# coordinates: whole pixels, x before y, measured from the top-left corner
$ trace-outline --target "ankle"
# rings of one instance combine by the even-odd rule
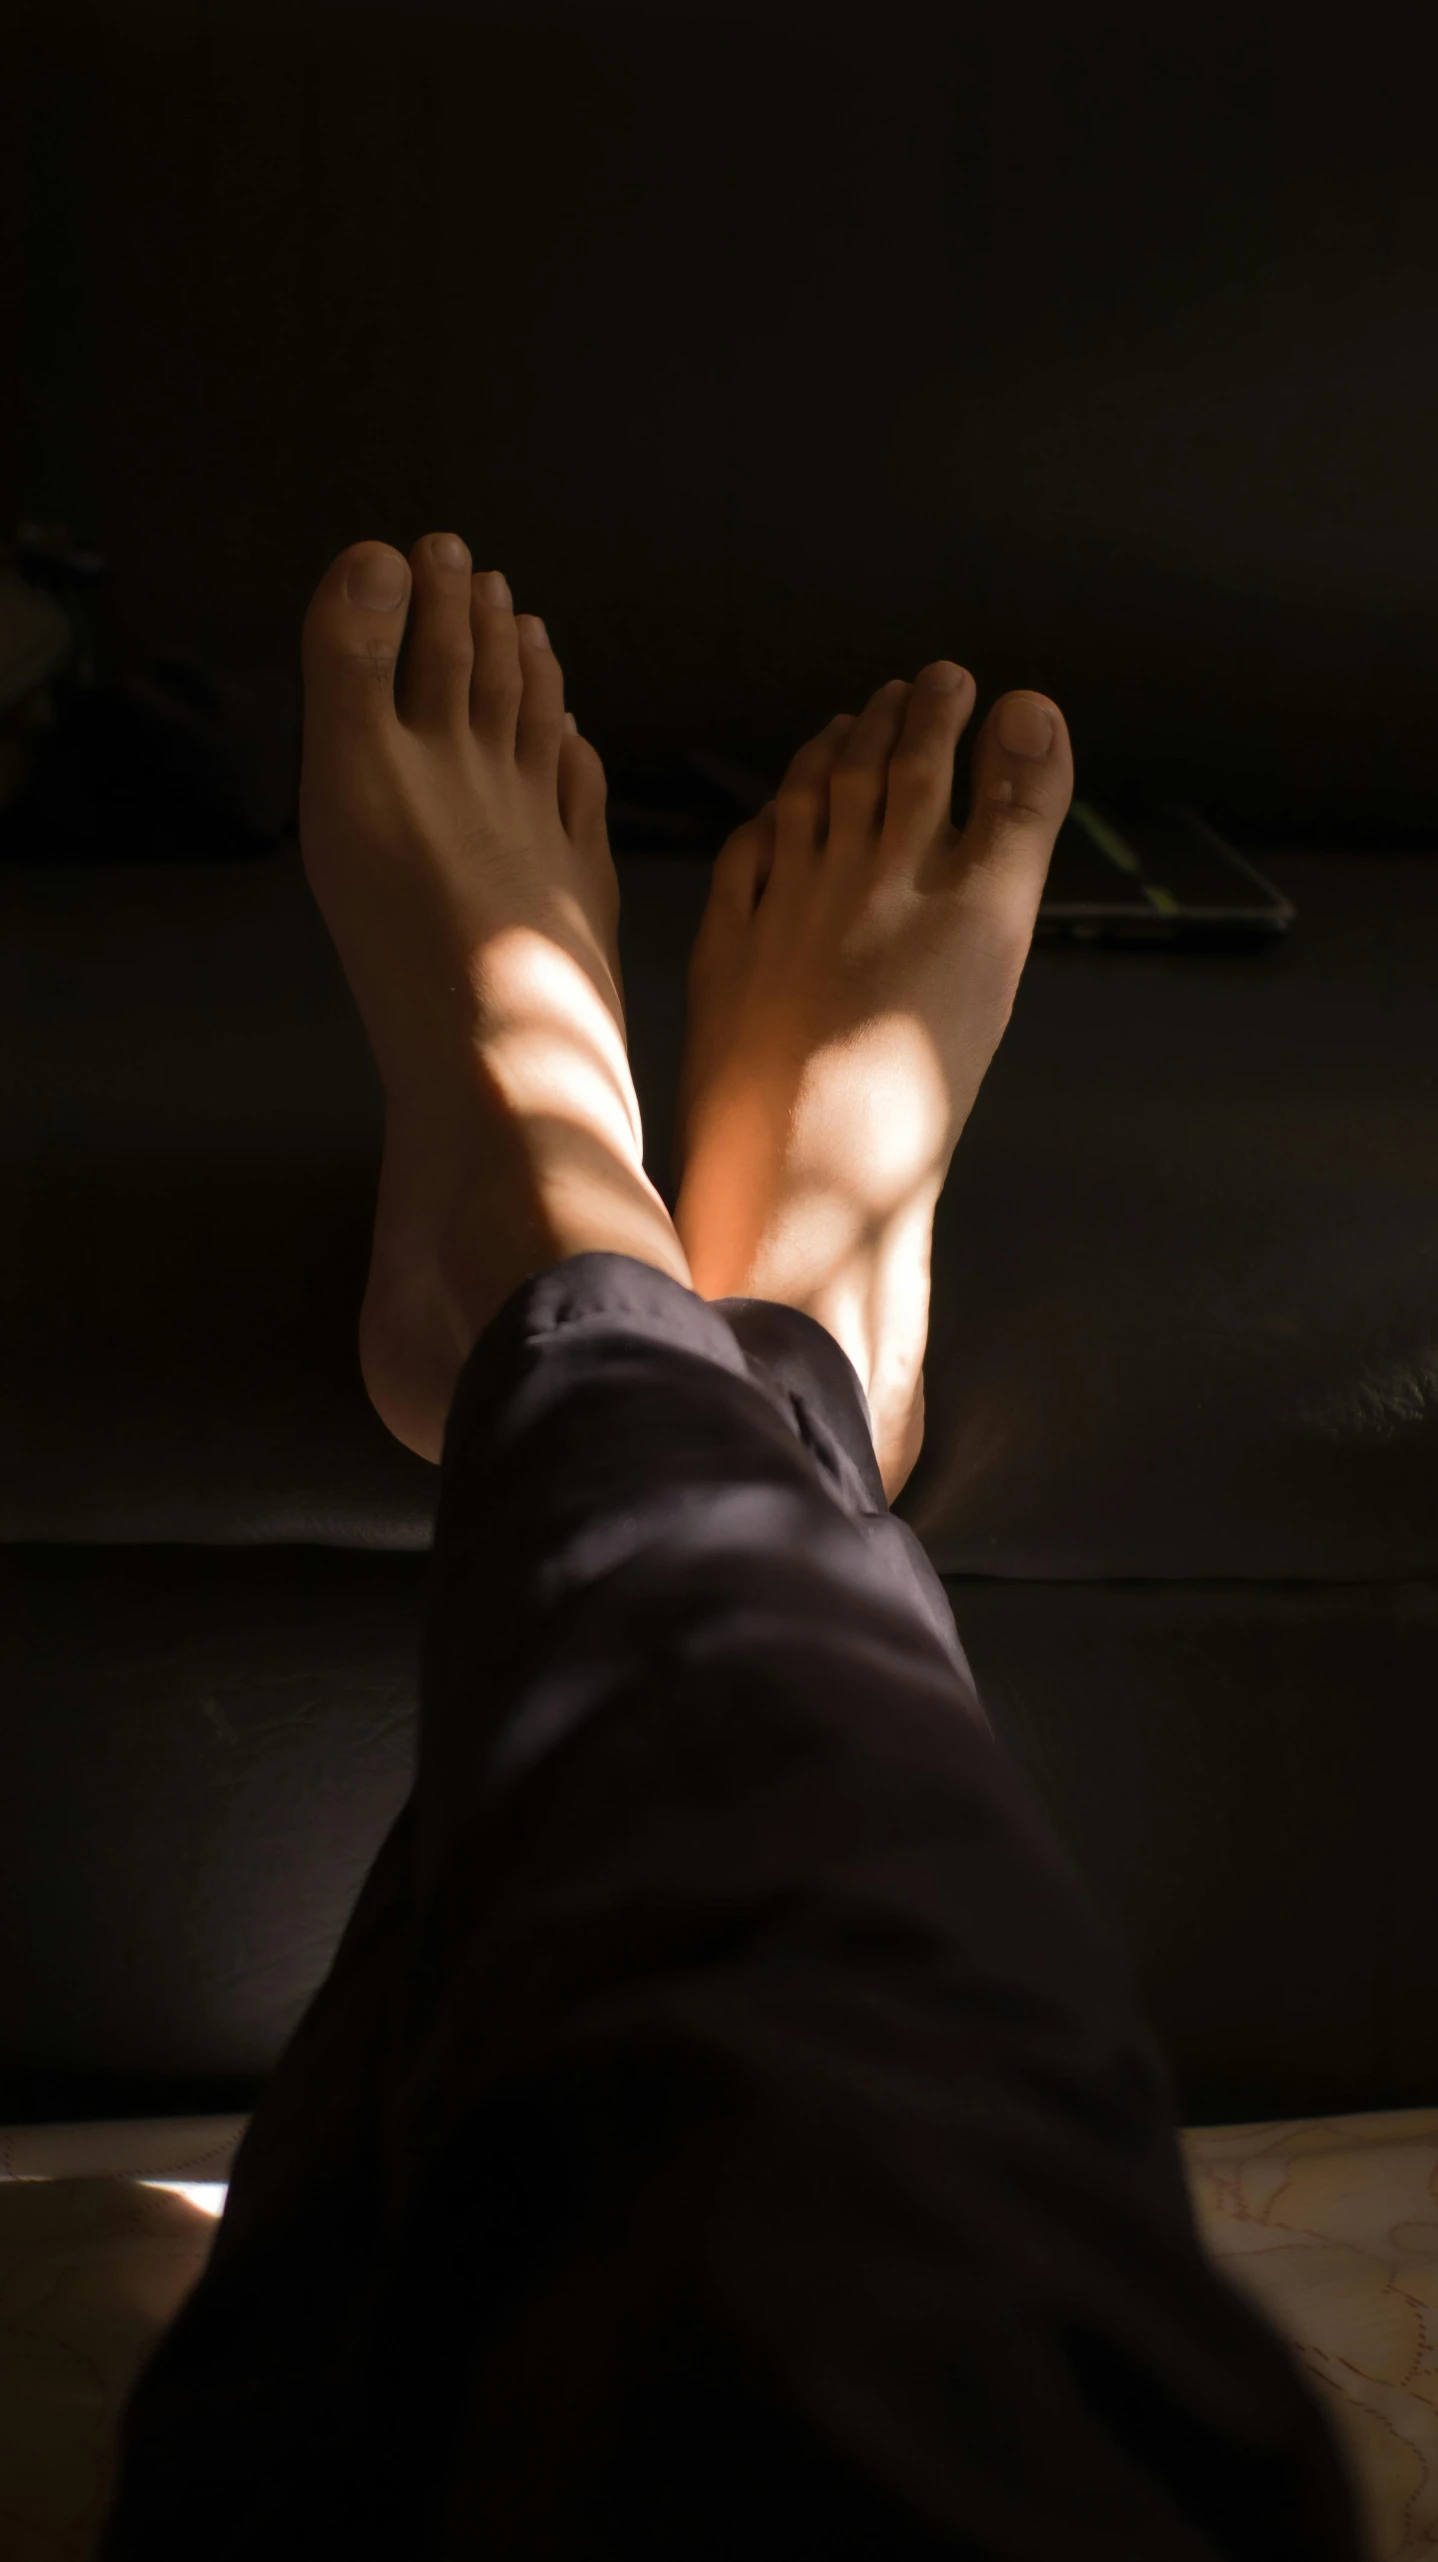
[[[847,1356],[864,1392],[886,1494],[892,1499],[915,1465],[923,1435],[923,1365],[929,1322],[932,1230],[940,1183],[931,1177],[899,1208],[873,1224],[861,1240],[850,1236],[844,1253],[832,1253],[817,1276],[812,1258],[787,1258],[781,1253],[764,1259],[745,1291],[793,1306],[825,1327]]]
[[[525,1134],[531,1163],[470,1188],[449,1223],[440,1248],[438,1281],[458,1371],[480,1336],[509,1297],[528,1280],[582,1253],[614,1253],[654,1268],[686,1289],[694,1288],[688,1262],[667,1211],[641,1165],[590,1132],[558,1125]]]

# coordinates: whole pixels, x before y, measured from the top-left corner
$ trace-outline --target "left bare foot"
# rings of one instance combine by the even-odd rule
[[[1009,694],[988,718],[974,750],[972,809],[961,833],[950,824],[955,748],[974,701],[973,679],[951,662],[935,662],[911,685],[897,680],[879,690],[858,720],[843,715],[795,757],[774,804],[733,835],[717,860],[710,901],[691,964],[689,1033],[680,1117],[684,1172],[675,1218],[698,1292],[709,1298],[742,1294],[790,1304],[823,1322],[848,1354],[867,1393],[884,1485],[891,1498],[911,1470],[921,1442],[932,1219],[950,1157],[1011,1011],[1056,834],[1072,794],[1072,764],[1062,715],[1041,695]]]

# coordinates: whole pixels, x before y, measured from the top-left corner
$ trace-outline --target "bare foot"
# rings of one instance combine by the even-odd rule
[[[688,1284],[688,1268],[666,1211],[643,1171],[639,1114],[627,1060],[616,941],[618,892],[605,829],[603,767],[564,711],[562,674],[537,617],[515,615],[501,574],[475,574],[460,538],[440,533],[416,543],[409,560],[380,542],[356,544],[334,563],[313,597],[304,626],[305,724],[299,824],[305,868],[362,1014],[386,1092],[386,1136],[369,1278],[360,1319],[360,1368],[380,1417],[411,1450],[437,1461],[458,1372],[484,1325],[524,1278],[582,1250],[625,1252]]]
[[[932,1217],[952,1153],[1007,1021],[1027,953],[1052,847],[1072,792],[1072,764],[1063,717],[1043,696],[1011,693],[993,709],[974,748],[971,814],[961,833],[950,822],[955,747],[975,701],[971,676],[940,661],[909,683],[886,684],[857,719],[843,715],[794,758],[775,802],[732,836],[720,855],[690,974],[690,1026],[679,1117],[684,1173],[675,1217],[697,1290],[707,1298],[746,1294],[796,1306],[826,1325],[850,1357],[868,1395],[879,1463],[890,1498],[907,1477],[921,1446]]]

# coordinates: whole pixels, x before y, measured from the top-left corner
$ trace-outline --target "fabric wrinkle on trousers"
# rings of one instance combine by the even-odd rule
[[[756,1301],[705,1302],[645,1265],[594,1253],[527,1282],[474,1346],[449,1415],[427,1599],[415,1786],[365,1885],[334,1965],[259,2101],[206,2274],[135,2390],[102,2562],[220,2562],[231,2555],[570,2558],[955,2555],[995,2562],[1357,2562],[1352,2493],[1325,2422],[1288,2352],[1202,2256],[1183,2185],[1168,2081],[1124,1966],[982,1710],[941,1583],[883,1496],[860,1382],[839,1346],[808,1317]]]

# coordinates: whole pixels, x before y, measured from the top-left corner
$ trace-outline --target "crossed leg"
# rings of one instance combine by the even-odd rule
[[[743,2553],[990,2562],[1356,2562],[1352,2507],[1331,2443],[1285,2352],[1203,2259],[1187,2209],[1165,2078],[1121,1963],[984,1717],[940,1589],[885,1498],[914,1454],[933,1198],[1010,1006],[1070,774],[1061,721],[1041,697],[1010,696],[979,739],[968,824],[949,824],[953,751],[972,688],[943,663],[801,751],[772,810],[725,850],[694,964],[685,1173],[674,1224],[646,1181],[627,1068],[599,763],[564,720],[559,672],[534,623],[435,537],[412,560],[363,545],[324,581],[308,619],[304,855],[370,1030],[388,1098],[387,1145],[360,1352],[374,1402],[399,1436],[441,1462],[415,1786],[329,1975],[255,2112],[208,2272],[136,2392],[103,2562],[499,2555],[512,2562],[728,2562]]]

